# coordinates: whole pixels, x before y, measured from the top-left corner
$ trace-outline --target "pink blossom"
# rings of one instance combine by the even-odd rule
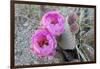
[[[57,45],[57,43],[55,37],[54,37],[45,29],[39,29],[39,31],[38,29],[32,37],[32,44],[31,48],[32,52],[33,53],[40,57],[47,56],[53,56],[55,51],[55,49]]]
[[[49,12],[48,12],[45,14],[44,15],[42,18],[41,22],[44,27],[47,28],[50,33],[56,36],[57,36],[61,35],[64,31],[64,23],[65,21],[63,16],[57,11],[51,11]]]
[[[78,20],[78,15],[75,13],[71,13],[68,17],[68,22],[70,25],[76,22],[77,18]]]
[[[78,23],[72,23],[74,24],[70,25],[71,31],[72,32],[75,34],[78,33],[79,29],[79,27]]]

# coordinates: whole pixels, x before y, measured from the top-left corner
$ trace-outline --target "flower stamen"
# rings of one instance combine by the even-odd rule
[[[45,45],[46,47],[48,45],[48,41],[46,37],[44,36],[42,36],[38,41],[39,46],[42,47]]]
[[[55,24],[54,25],[58,23],[57,18],[53,17],[51,17],[51,24]]]

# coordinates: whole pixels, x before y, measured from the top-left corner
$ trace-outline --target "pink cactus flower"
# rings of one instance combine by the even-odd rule
[[[44,15],[42,18],[41,22],[44,27],[47,28],[50,33],[56,36],[57,36],[61,35],[64,31],[64,23],[65,21],[63,16],[57,11],[51,11],[49,12],[48,12],[45,14]]]
[[[31,49],[32,53],[33,53],[40,57],[49,56],[53,56],[55,53],[55,48],[57,47],[57,43],[55,37],[54,37],[45,29],[39,29],[39,31],[38,29],[32,37],[32,44]]]
[[[68,17],[68,22],[70,25],[76,22],[77,18],[78,20],[78,15],[75,13],[71,13]]]

